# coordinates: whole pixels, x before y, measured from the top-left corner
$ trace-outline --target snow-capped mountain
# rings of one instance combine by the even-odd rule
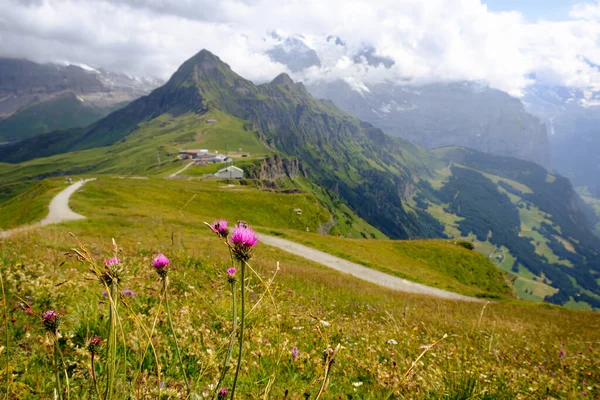
[[[106,107],[111,107],[119,103],[127,102],[146,94],[163,82],[157,79],[133,77],[104,69],[98,69],[86,65],[73,63],[51,64],[40,64],[21,59],[0,58],[0,117],[6,117],[23,108],[72,93],[84,102],[88,102],[91,106]]]

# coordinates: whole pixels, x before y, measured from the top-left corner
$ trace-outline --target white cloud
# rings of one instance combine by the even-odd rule
[[[531,72],[550,83],[582,87],[589,86],[600,87],[600,74],[593,64],[600,64],[600,2],[576,5],[563,22],[527,21],[520,13],[492,13],[478,0],[292,0],[284,2],[277,0],[34,0],[30,1],[0,0],[0,55],[25,57],[38,61],[70,61],[140,75],[155,75],[167,79],[181,63],[201,49],[206,48],[218,55],[238,73],[255,81],[268,80],[288,69],[283,65],[272,61],[264,52],[274,44],[267,32],[277,31],[283,35],[303,35],[303,40],[320,55],[321,67],[313,67],[294,77],[303,79],[328,78],[352,78],[371,83],[388,79],[420,82],[463,79],[485,81],[494,87],[518,94],[529,82]],[[395,63],[390,69],[353,63],[353,57],[365,46],[373,46],[379,55],[393,59]],[[339,36],[345,43],[345,47],[326,40],[328,35]]]

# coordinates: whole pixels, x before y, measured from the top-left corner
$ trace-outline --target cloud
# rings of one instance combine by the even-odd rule
[[[72,61],[138,75],[152,75],[167,79],[181,63],[201,49],[206,48],[218,55],[238,73],[255,81],[269,80],[281,72],[291,72],[289,67],[268,56],[269,50],[291,38],[299,40],[316,52],[319,62],[292,75],[302,80],[346,78],[367,82],[396,81],[426,82],[444,80],[474,80],[486,82],[493,86],[517,95],[529,82],[532,74],[548,83],[582,87],[600,87],[600,74],[596,66],[600,64],[600,2],[577,4],[563,21],[528,21],[518,12],[492,13],[478,0],[305,0],[220,0],[26,0],[0,0],[0,55],[29,58],[38,61]],[[376,64],[356,55],[367,54],[377,59],[394,61]]]

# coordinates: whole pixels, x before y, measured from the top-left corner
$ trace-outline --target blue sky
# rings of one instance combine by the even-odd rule
[[[551,20],[555,21],[567,19],[569,12],[574,4],[587,2],[583,0],[482,0],[482,3],[487,4],[489,11],[520,11],[529,21],[536,21],[540,19]]]

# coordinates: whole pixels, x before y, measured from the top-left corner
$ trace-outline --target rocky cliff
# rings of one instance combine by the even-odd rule
[[[292,179],[304,174],[304,170],[301,161],[295,159],[283,158],[275,154],[274,156],[263,159],[245,168],[248,179],[272,180],[285,179],[287,178]]]

